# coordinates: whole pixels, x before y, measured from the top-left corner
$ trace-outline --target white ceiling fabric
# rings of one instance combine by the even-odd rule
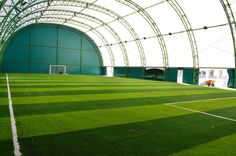
[[[16,0],[8,0],[1,4],[0,16],[1,28],[1,40],[4,41],[7,33],[12,34],[23,27],[35,23],[51,23],[60,24],[75,28],[87,34],[98,46],[102,56],[104,66],[133,66],[156,67],[202,67],[235,68],[235,59],[234,44],[232,38],[232,33],[224,9],[220,0],[206,0],[202,1],[198,0],[122,0],[49,0],[26,0],[22,1]],[[235,14],[236,8],[236,0],[228,0],[232,10]],[[199,57],[192,57],[197,53]]]

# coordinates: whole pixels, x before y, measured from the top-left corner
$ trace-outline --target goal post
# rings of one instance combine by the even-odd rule
[[[66,74],[66,65],[50,65],[49,68],[49,74]]]

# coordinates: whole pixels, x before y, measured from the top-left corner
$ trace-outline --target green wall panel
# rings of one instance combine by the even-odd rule
[[[35,26],[31,27],[31,43],[34,45],[36,45],[51,46],[56,47],[57,45],[57,27],[53,25],[48,25],[50,26],[44,25],[46,26],[38,25],[33,25]]]
[[[65,29],[59,29],[58,32],[58,46],[63,48],[67,48],[80,49],[81,47],[81,33],[80,33],[73,31]],[[68,43],[68,38],[70,38],[70,40]]]
[[[21,72],[44,73],[49,73],[49,65],[54,64],[62,65],[66,65],[68,74],[102,74],[102,70],[101,56],[97,49],[98,49],[92,40],[87,36],[83,33],[77,30],[70,28],[57,25],[49,24],[35,24],[24,28],[16,33],[7,43],[4,48],[3,61],[2,71],[13,72]],[[26,40],[23,42],[20,40]]]
[[[65,49],[61,48],[59,49],[58,50],[58,64],[65,64],[76,65],[80,64],[80,54],[81,56],[80,50],[69,49]]]
[[[30,71],[32,73],[48,73],[49,69],[49,65],[41,64],[31,64]]]
[[[11,43],[6,49],[6,51],[9,51],[5,54],[4,59],[5,57],[5,62],[10,62],[21,63],[25,63],[27,62],[28,64],[29,58],[29,49],[28,45],[20,44],[15,44]],[[17,50],[16,48],[17,46]]]
[[[233,88],[235,88],[235,82],[236,84],[235,79],[235,69],[227,69],[227,71],[229,76],[228,85],[227,83],[228,87]]]
[[[93,66],[82,66],[81,69],[81,74],[86,74],[95,75],[99,75],[101,72],[101,67]]]
[[[28,73],[29,71],[29,64],[24,64],[22,63],[18,64],[14,63],[10,63],[4,62],[3,65],[3,72],[10,72],[8,71],[17,73],[19,72],[24,73]]]
[[[89,66],[98,66],[100,64],[98,55],[97,55],[96,51],[89,51],[83,50],[82,61],[82,65]]]
[[[166,75],[167,73],[167,81],[176,82],[177,82],[177,72],[178,68],[168,68],[167,71]]]
[[[107,68],[106,67],[102,67],[101,70],[101,74],[103,75],[107,75],[107,69],[106,71]]]
[[[114,76],[130,77],[135,78],[144,78],[144,68],[142,67],[114,67]]]
[[[31,62],[34,63],[41,63],[56,64],[56,50],[57,52],[56,48],[45,47],[33,46],[31,48]]]
[[[25,44],[29,44],[30,38],[29,34],[30,36],[30,30],[25,28],[24,28],[20,31],[23,33],[19,33],[21,34],[15,36],[12,40],[12,43],[17,43],[20,44],[18,43]],[[24,35],[27,34],[29,35]]]
[[[74,74],[81,74],[81,69],[80,68],[82,67],[78,66],[69,66],[71,65],[67,66],[67,73]]]
[[[114,67],[114,76],[123,76],[121,77],[125,76],[123,77],[127,76],[127,67]]]
[[[183,83],[192,84],[193,84],[193,68],[184,68],[183,71]]]
[[[4,52],[0,51],[0,69],[4,69],[3,68],[3,53]],[[1,73],[1,70],[0,71]]]
[[[144,78],[144,68],[142,67],[129,67],[128,70],[128,77],[137,78]]]
[[[90,42],[92,41],[90,41],[85,37],[82,38],[82,42],[83,46],[82,44],[82,49],[93,50],[94,50],[94,45]]]

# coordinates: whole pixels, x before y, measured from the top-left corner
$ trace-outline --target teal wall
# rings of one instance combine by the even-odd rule
[[[149,75],[145,74],[145,68],[141,67],[114,67],[114,76],[130,77],[133,78],[148,78],[148,76]],[[183,71],[183,81],[184,83],[193,84],[193,68],[168,68],[167,71],[167,80],[165,81],[177,82],[177,73],[178,69],[184,70]],[[164,80],[164,73],[161,75],[157,75]],[[157,79],[157,77],[154,78]]]
[[[146,70],[142,67],[129,67],[128,70],[128,74],[127,72],[128,76],[128,77],[137,78],[144,78],[144,70]]]
[[[2,67],[2,72],[9,72],[32,73],[49,73],[49,65],[52,64],[67,65],[67,73],[72,74],[93,74],[97,75],[101,74],[102,70],[102,63],[100,54],[97,47],[91,39],[83,33],[77,30],[70,28],[62,26],[50,24],[34,24],[36,25],[31,25],[22,29],[13,36],[8,42],[4,49],[4,53]]]
[[[0,72],[1,72],[3,60],[3,54],[2,47],[0,47]]]
[[[194,76],[194,68],[184,68],[183,71],[183,83],[192,84],[194,84],[193,80]]]
[[[177,82],[177,74],[178,68],[169,68],[167,69],[166,70],[167,77],[166,81]]]
[[[236,84],[235,79],[235,69],[227,69],[227,71],[229,76],[228,85],[227,83],[228,87],[232,88],[236,88],[235,82]]]
[[[114,67],[114,76],[128,77],[133,78],[144,78],[144,67]]]
[[[114,76],[118,76],[127,77],[127,67],[114,67]]]
[[[192,84],[193,84],[194,70],[193,68],[171,68],[171,67],[167,69],[167,81],[176,82],[177,82],[177,76],[178,70],[183,70],[183,83]]]

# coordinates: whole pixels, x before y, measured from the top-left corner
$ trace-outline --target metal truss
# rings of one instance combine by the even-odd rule
[[[231,32],[231,34],[233,42],[234,53],[235,65],[235,73],[234,77],[235,75],[234,84],[234,88],[236,88],[236,23],[233,10],[232,9],[228,0],[220,0],[220,2],[222,5],[224,9],[225,13],[227,17]]]
[[[163,66],[166,68],[168,68],[169,65],[168,56],[166,45],[163,36],[162,37],[161,32],[156,23],[151,17],[145,10],[145,9],[140,6],[131,0],[114,0],[121,3],[131,8],[141,15],[147,22],[150,26],[153,31],[157,37],[159,44],[161,48],[163,62]],[[145,55],[143,55],[143,59],[145,59]]]
[[[35,9],[44,11],[45,10],[41,8],[44,8],[50,5],[51,6],[69,6],[85,8],[95,10],[93,11],[98,11],[110,16],[113,18],[117,19],[117,20],[119,19],[123,22],[121,22],[125,27],[131,33],[134,38],[138,38],[136,33],[132,27],[130,26],[128,22],[121,18],[120,17],[119,15],[112,11],[97,5],[91,4],[85,2],[77,1],[51,1],[50,3],[47,1],[44,0],[39,2],[33,1],[35,2],[31,4],[26,7],[22,10],[26,10],[25,8],[32,8],[27,10],[30,12],[27,13],[31,13]],[[121,50],[122,50],[125,59],[124,61],[126,66],[130,65],[129,64],[128,61],[128,57],[127,53],[124,49],[125,46],[124,45],[120,45],[123,46]],[[140,41],[136,41],[137,46],[140,47],[142,47]],[[91,28],[88,32],[92,30],[95,28]],[[7,24],[2,24],[4,28],[4,26]],[[138,51],[143,51],[143,47],[142,50],[138,49],[140,50]],[[12,21],[15,18],[11,18]],[[106,25],[106,23],[102,25]],[[10,22],[5,22],[8,23]],[[12,32],[7,32],[10,33]],[[120,43],[122,43],[121,41]]]
[[[2,9],[4,5],[7,0],[2,0],[0,3],[0,11]]]
[[[123,49],[124,52],[127,52],[125,47],[121,40],[120,36],[116,33],[114,29],[105,23],[103,21],[92,16],[81,13],[76,12],[67,10],[62,10],[50,9],[45,10],[47,11],[35,10],[28,14],[22,15],[20,19],[22,19],[27,20],[35,17],[36,15],[39,19],[42,16],[48,16],[46,17],[55,16],[68,16],[68,17],[63,24],[70,19],[73,19],[70,17],[73,17],[85,19],[95,23],[99,25],[104,25],[104,28],[108,31],[109,31],[119,44],[120,48]],[[113,67],[115,65],[114,61],[115,63],[114,57],[112,52],[112,58],[111,62]],[[21,25],[22,24],[18,24],[16,25]],[[14,21],[13,23],[15,23]],[[17,27],[19,26],[15,26]],[[107,43],[106,45],[108,45]],[[109,45],[110,47],[110,44]]]
[[[72,20],[67,21],[67,18],[61,17],[45,17],[38,15],[40,16],[35,16],[26,20],[20,21],[17,24],[16,22],[16,27],[15,32],[21,29],[22,28],[32,24],[39,23],[50,23],[54,24],[65,25],[66,27],[67,23],[71,27],[72,24],[74,29],[79,27],[83,28],[87,30],[90,30],[92,27],[85,23],[80,22],[76,20]],[[91,31],[105,44],[109,44],[108,42],[101,33],[95,30]],[[105,47],[107,48],[110,58],[112,64],[113,56],[112,51],[110,46]],[[11,35],[7,36],[10,37]],[[99,55],[101,55],[100,53]]]
[[[193,83],[196,84],[198,83],[198,77],[199,65],[198,52],[196,40],[194,35],[192,27],[186,15],[183,10],[177,2],[176,0],[166,0],[170,5],[175,11],[178,15],[182,22],[187,32],[191,47],[192,51],[193,65]],[[117,1],[127,5],[131,7],[137,11],[149,24],[152,28],[159,40],[159,44],[161,45],[162,49],[162,53],[163,57],[164,67],[168,68],[168,63],[169,65],[168,58],[168,52],[164,41],[163,36],[160,31],[157,25],[156,24],[148,14],[145,10],[146,9],[142,8],[133,2],[132,1],[120,0],[115,0]],[[164,1],[160,2],[163,3]]]
[[[192,52],[193,66],[193,84],[198,84],[199,65],[199,63],[198,50],[196,41],[192,26],[191,25],[189,21],[187,16],[181,7],[176,0],[167,0],[167,1],[172,7],[178,15],[182,22],[186,30],[189,40],[191,47]]]
[[[46,11],[46,14],[51,15],[49,14],[54,15],[52,14],[56,15],[55,13],[50,12],[48,8],[47,9],[43,9],[43,11],[42,12],[42,8],[44,8],[48,7],[48,3],[47,5],[43,4],[43,5],[39,7],[34,5],[27,9],[21,12],[20,15],[14,17],[14,20],[12,20],[13,25],[17,21],[17,17],[21,17],[19,19],[25,18],[28,19],[33,17],[36,11],[35,10],[37,10],[37,12],[42,16],[46,15],[45,14]],[[78,17],[77,16],[81,17],[86,18],[82,16],[86,14],[83,14],[78,12],[74,12],[67,10],[63,11],[59,11],[53,10],[54,12],[58,13],[58,15],[65,15],[72,16],[68,18]],[[105,29],[106,29],[114,36],[116,40],[120,42],[121,40],[118,34],[110,27],[105,25]],[[98,19],[94,18],[91,17],[93,16],[86,15],[87,17],[87,20],[92,20],[93,22],[96,21],[97,23],[99,22],[103,24],[104,24],[104,22]],[[111,58],[111,63],[113,67],[114,65],[114,58],[113,53],[110,54]],[[126,52],[126,50],[123,44],[120,45],[121,49]],[[12,26],[7,26],[11,29],[8,31],[12,31]],[[104,42],[107,45],[110,43]],[[4,34],[10,33],[12,32],[7,32]],[[40,12],[38,11],[39,9],[41,10]],[[8,25],[10,24],[9,22]],[[66,19],[65,21],[67,21]],[[63,24],[62,22],[61,24]]]
[[[37,19],[37,23],[44,24],[42,23],[49,24],[55,24],[68,26],[72,28],[79,29],[77,28],[82,28],[88,30],[92,28],[88,25],[84,23],[72,20],[69,21],[65,23],[66,19],[67,18],[57,17],[59,18],[51,17],[41,17],[38,21],[37,18],[33,19],[29,19],[29,20],[23,22],[21,28],[20,26],[18,30],[29,25],[34,24]],[[105,44],[108,44],[107,40],[104,38],[102,34],[95,30],[95,31],[92,32]],[[109,55],[111,59],[109,60],[112,60],[112,51],[110,46],[106,47],[108,51]],[[101,56],[100,52],[98,55]],[[95,43],[94,40],[93,42]],[[102,57],[101,58],[102,60]]]
[[[1,16],[5,17],[0,21],[0,27],[3,31],[2,26],[3,28],[3,23],[9,22],[11,18],[12,17],[21,12],[22,8],[23,8],[29,3],[33,2],[35,0],[2,0],[1,4],[0,2],[0,6]]]
[[[100,6],[94,5],[94,3],[90,3],[82,2],[79,3],[74,1],[46,1],[42,1],[39,3],[34,0],[30,2],[32,2],[27,9],[21,13],[23,15],[18,15],[19,18],[23,18],[25,13],[31,14],[35,11],[32,10],[42,10],[41,13],[42,16],[45,15],[44,11],[47,11],[49,6],[64,6],[62,5],[69,6],[77,6],[83,8],[84,11],[85,8],[89,8],[89,9],[93,8],[93,10],[101,12],[107,14],[107,11],[108,12],[110,16],[114,18],[117,22],[121,20],[128,24],[123,24],[124,25],[126,25],[127,30],[132,30],[128,32],[130,32],[134,38],[139,50],[142,64],[144,66],[146,65],[146,61],[144,51],[141,42],[140,42],[138,37],[131,25],[120,16],[110,10],[104,8]],[[126,5],[126,6],[130,7],[140,14],[149,24],[155,33],[157,37],[162,50],[163,61],[164,67],[168,67],[169,66],[168,59],[167,49],[163,38],[159,29],[154,21],[146,11],[142,8],[132,1],[116,0],[116,1]],[[122,51],[124,56],[126,56],[127,63],[126,64],[128,67],[128,58],[126,50],[124,45],[122,45],[121,39],[118,37],[115,38],[118,42]],[[15,26],[9,26],[9,21],[8,24],[8,28],[10,28],[8,32],[6,33],[11,34],[11,30]],[[108,23],[103,22],[100,26],[108,26]],[[15,22],[16,18],[12,18],[13,23]],[[63,13],[60,15],[64,15],[68,13]],[[72,14],[69,19],[73,18]],[[98,29],[93,27],[90,31],[93,29]],[[119,36],[117,35],[119,34],[115,33],[116,36]],[[114,33],[110,33],[113,35],[114,37]],[[79,11],[81,12],[77,14],[80,14],[82,11]],[[163,0],[162,3],[164,2]],[[110,44],[105,44],[108,45]]]
[[[132,26],[121,16],[115,12],[109,9],[96,5],[92,4],[94,5],[90,5],[88,8],[105,14],[113,18],[114,19],[116,19],[113,21],[118,21],[126,28],[133,38],[136,44],[140,54],[141,61],[141,65],[144,66],[145,66],[145,62],[142,58],[142,57],[144,54],[144,49],[142,44],[140,40],[138,40],[139,38],[138,34],[136,32]],[[128,68],[129,64],[129,62],[127,53],[125,54],[124,54],[126,58],[125,63],[125,64]],[[104,26],[105,25],[101,25],[101,26],[93,28],[93,29],[97,29],[102,26]],[[110,22],[106,23],[108,25],[109,23]],[[89,29],[88,33],[90,31]],[[120,43],[122,43],[121,41]]]
[[[1,6],[0,10],[2,15],[3,13],[3,19],[1,19],[0,24],[0,45],[1,45],[6,41],[5,38],[2,37],[5,30],[5,26],[10,22],[11,22],[11,21],[13,17],[21,12],[22,8],[24,8],[27,4],[26,1],[22,0],[3,0],[5,1],[1,3]],[[29,3],[33,2],[33,0],[28,0],[27,2]]]

